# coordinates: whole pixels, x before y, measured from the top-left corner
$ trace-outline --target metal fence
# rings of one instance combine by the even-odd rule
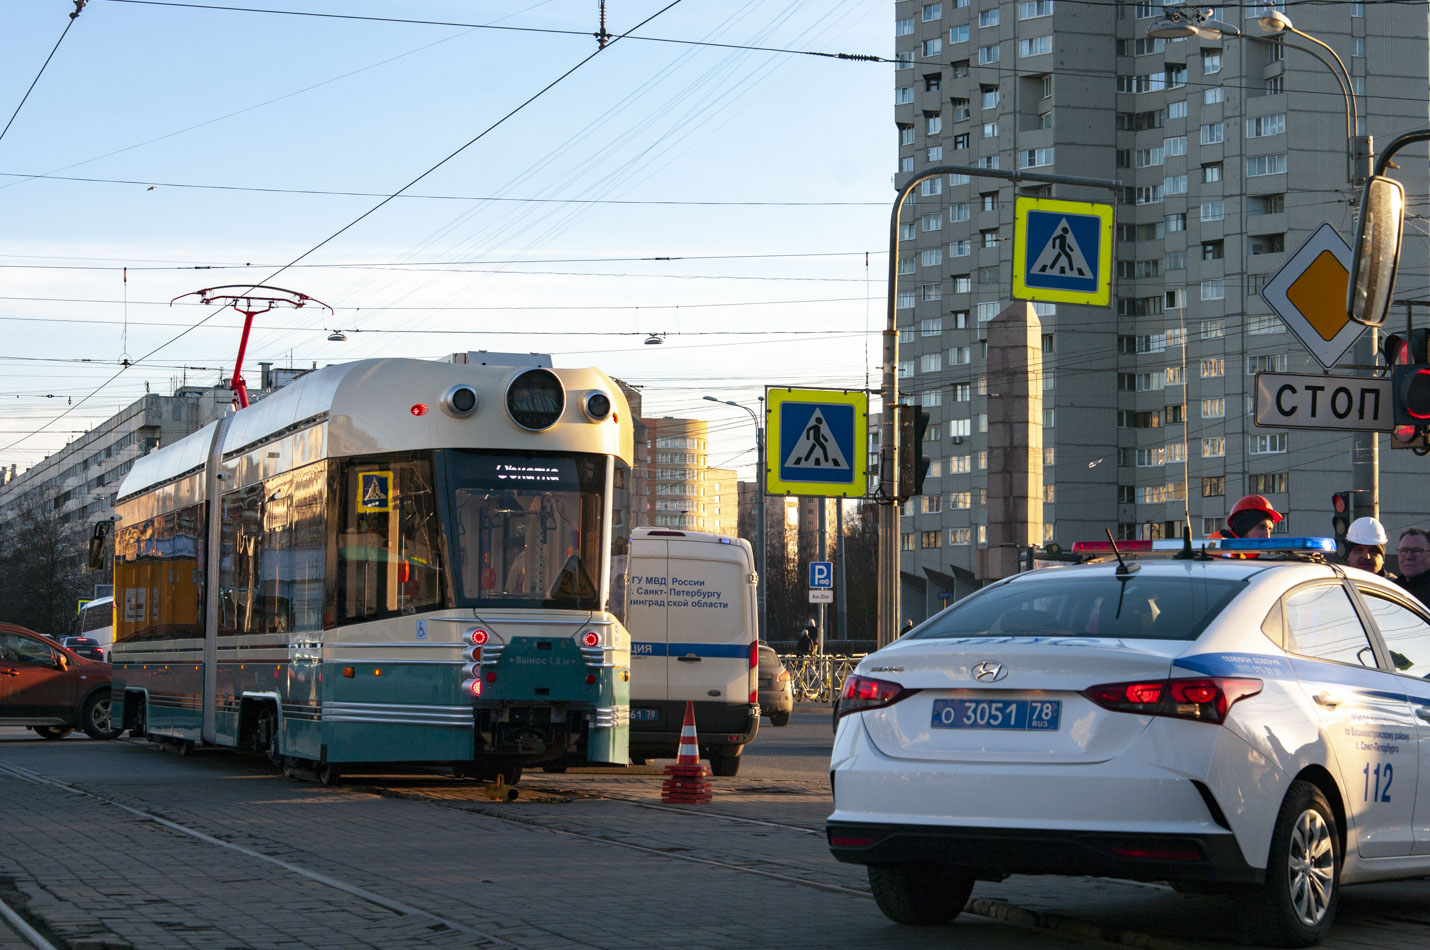
[[[791,684],[795,701],[808,701],[831,702],[842,687],[845,678],[866,654],[813,656],[799,655],[781,655],[781,661],[791,674]]]

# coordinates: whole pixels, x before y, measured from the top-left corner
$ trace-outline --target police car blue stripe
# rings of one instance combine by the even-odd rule
[[[633,656],[679,656],[693,655],[704,658],[732,658],[749,659],[750,643],[724,644],[698,643],[674,643],[633,641],[631,651]]]

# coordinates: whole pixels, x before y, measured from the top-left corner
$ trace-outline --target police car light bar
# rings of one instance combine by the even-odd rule
[[[1194,539],[1192,545],[1195,550],[1218,551],[1229,553],[1335,553],[1337,549],[1334,539],[1310,537],[1257,539],[1221,538]],[[1129,540],[1116,543],[1116,551],[1126,554],[1175,553],[1184,550],[1184,539]],[[1111,541],[1079,541],[1072,545],[1073,554],[1096,555],[1110,555],[1115,552]]]

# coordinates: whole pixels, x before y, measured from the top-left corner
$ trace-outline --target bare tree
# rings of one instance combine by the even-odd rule
[[[15,516],[0,528],[0,618],[51,635],[63,635],[69,632],[83,588],[83,569],[88,533],[82,524],[63,524],[49,499],[33,496],[20,502]]]

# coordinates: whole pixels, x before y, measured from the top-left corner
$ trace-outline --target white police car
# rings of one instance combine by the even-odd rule
[[[1111,560],[1017,575],[964,599],[861,662],[844,686],[831,765],[835,808],[826,825],[832,852],[841,861],[866,864],[875,898],[885,915],[903,924],[943,923],[958,915],[976,879],[997,880],[1009,874],[1101,875],[1224,890],[1238,898],[1258,940],[1272,946],[1313,945],[1331,925],[1341,884],[1430,875],[1430,680],[1430,611],[1383,577],[1323,562],[1329,538],[1219,542],[1223,550],[1260,550],[1253,560],[1216,557]]]

